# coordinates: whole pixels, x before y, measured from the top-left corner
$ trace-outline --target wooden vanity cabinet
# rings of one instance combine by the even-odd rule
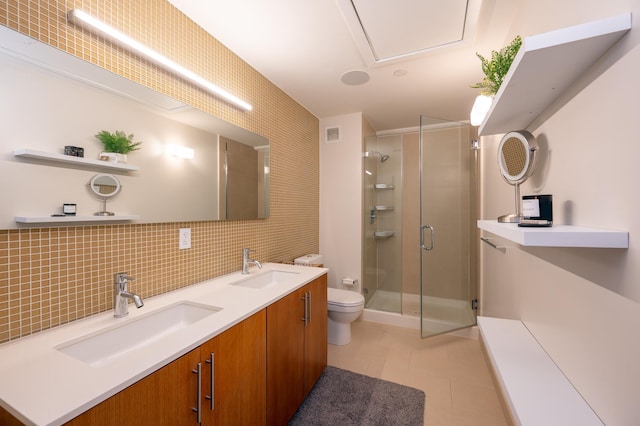
[[[120,424],[126,424],[132,426],[137,426],[170,424],[179,426],[196,424],[196,414],[191,410],[196,404],[196,375],[191,371],[200,360],[200,352],[197,348],[186,354],[92,408],[70,421],[66,425],[73,425],[110,426]]]
[[[203,392],[202,425],[238,425],[257,426],[264,425],[266,421],[266,310],[262,310],[201,346],[199,351],[204,362],[202,384]],[[213,411],[208,398],[211,380],[210,369],[212,356],[214,368],[214,390]]]
[[[327,366],[328,334],[328,311],[327,288],[327,275],[325,274],[307,285],[311,299],[309,304],[310,306],[310,318],[305,331],[305,337],[304,341],[305,347],[303,399],[307,396]]]
[[[68,422],[68,425],[110,426],[123,423],[129,426],[166,425],[178,426],[198,424],[198,394],[200,397],[200,425],[232,425],[236,426],[285,425],[303,401],[324,370],[327,364],[327,274],[316,279],[255,314]],[[213,405],[211,399],[212,365],[213,369]],[[199,364],[200,382],[196,372]]]
[[[303,401],[324,370],[327,364],[327,276],[326,274],[267,307],[267,425],[285,425]]]
[[[72,420],[67,425],[90,425],[94,426],[124,424],[133,426],[162,425],[197,425],[197,394],[201,397],[201,425],[265,425],[266,416],[266,311],[262,310],[195,349],[94,407]],[[212,353],[214,370],[214,405],[210,404],[211,365]],[[197,368],[199,363],[201,371],[201,385],[198,393]]]

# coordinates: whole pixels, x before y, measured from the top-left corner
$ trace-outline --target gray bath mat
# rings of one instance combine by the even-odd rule
[[[291,419],[289,425],[312,426],[329,426],[412,425],[423,425],[425,394],[420,390],[329,366],[325,370],[320,378],[306,399]]]

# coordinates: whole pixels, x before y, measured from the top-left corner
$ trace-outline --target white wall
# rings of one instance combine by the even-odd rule
[[[343,115],[320,119],[320,251],[324,256],[325,266],[329,268],[328,281],[330,287],[344,288],[340,281],[346,277],[355,279],[359,281],[358,291],[361,291],[362,227],[361,221],[362,193],[363,118],[361,113]],[[326,128],[340,127],[341,141],[333,143],[325,143]]]
[[[552,194],[554,198],[554,220],[558,223],[627,230],[631,233],[629,250],[609,249],[527,248],[499,240],[509,248],[503,253],[482,244],[481,314],[488,316],[513,318],[522,320],[606,425],[636,425],[640,418],[637,390],[640,379],[640,340],[637,336],[640,325],[640,202],[637,197],[640,169],[637,165],[639,138],[637,128],[638,116],[640,61],[640,4],[636,1],[587,2],[575,0],[563,2],[545,0],[523,2],[520,17],[512,26],[512,34],[529,35],[631,11],[634,16],[633,30],[593,67],[530,129],[542,147],[541,161],[533,177],[522,188],[522,195],[535,193]],[[501,179],[495,162],[500,135],[481,138],[483,168],[482,199],[482,219],[494,219],[500,215],[513,212],[513,189]]]

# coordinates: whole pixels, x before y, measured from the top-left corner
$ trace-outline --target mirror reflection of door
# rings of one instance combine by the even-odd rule
[[[221,212],[225,213],[222,218],[231,219],[248,219],[260,217],[258,209],[259,169],[259,151],[252,147],[221,136],[220,141],[220,158],[223,162],[220,169],[222,174],[221,182],[226,190],[220,192],[223,199],[220,200]]]

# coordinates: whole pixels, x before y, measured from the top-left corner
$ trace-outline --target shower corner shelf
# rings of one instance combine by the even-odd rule
[[[379,183],[374,185],[374,188],[378,190],[392,190],[396,187],[394,185],[390,184]]]
[[[377,239],[384,239],[389,238],[394,236],[394,231],[375,231],[374,233],[374,237]]]
[[[394,207],[392,206],[380,205],[376,205],[378,206],[374,206],[374,210],[379,211],[390,211],[394,210]]]

